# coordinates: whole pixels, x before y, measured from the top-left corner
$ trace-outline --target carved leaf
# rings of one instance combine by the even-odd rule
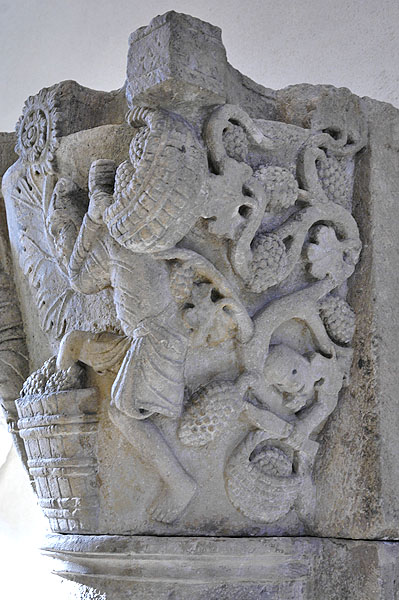
[[[323,279],[328,274],[339,278],[345,271],[345,266],[344,253],[346,249],[344,245],[337,238],[334,229],[330,227],[320,226],[316,233],[316,243],[309,244],[307,250],[307,257],[311,265],[309,270],[314,277],[318,279]]]
[[[15,203],[17,220],[20,233],[21,252],[18,257],[21,269],[27,277],[34,301],[38,309],[40,324],[45,333],[53,332],[58,339],[68,330],[81,328],[81,322],[95,322],[95,330],[119,330],[119,325],[116,318],[114,305],[109,289],[89,297],[74,291],[71,287],[64,267],[56,257],[52,241],[47,234],[44,210],[55,187],[55,178],[35,176],[31,169],[27,169],[24,177],[20,177],[15,185],[11,195]],[[39,179],[44,184],[39,184]]]
[[[41,326],[46,333],[54,327],[57,337],[63,335],[66,325],[66,310],[68,303],[75,293],[70,287],[65,275],[62,274],[55,260],[48,254],[40,248],[36,242],[25,233],[21,237],[22,246],[25,257],[23,265],[25,275],[29,277],[29,282],[34,293],[36,302],[39,312]],[[64,290],[54,298],[51,292],[52,286],[48,283],[58,279],[57,288],[60,282]]]

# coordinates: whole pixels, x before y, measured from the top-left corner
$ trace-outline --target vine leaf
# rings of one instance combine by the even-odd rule
[[[33,291],[39,312],[40,322],[41,326],[45,332],[49,332],[54,327],[57,337],[62,336],[65,330],[67,320],[66,315],[67,309],[69,302],[76,293],[69,287],[69,283],[64,275],[59,268],[57,263],[53,257],[44,251],[26,232],[22,234],[21,239],[24,255],[23,268],[24,274],[28,276],[30,285]],[[54,282],[54,289],[59,289],[61,284],[63,290],[54,298],[50,291],[52,287],[49,282]]]

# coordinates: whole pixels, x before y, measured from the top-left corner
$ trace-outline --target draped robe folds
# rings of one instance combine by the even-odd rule
[[[112,287],[117,315],[126,338],[126,343],[115,341],[115,335],[98,337],[94,340],[98,348],[98,364],[91,365],[101,371],[108,344],[114,354],[113,364],[122,363],[111,391],[111,401],[122,412],[135,418],[142,419],[157,413],[176,418],[181,414],[184,390],[184,365],[188,341],[182,326],[178,326],[177,307],[170,293],[167,267],[163,261],[155,260],[151,255],[134,253],[119,245],[109,234],[105,226],[96,224],[86,214],[72,254],[69,267],[70,282],[75,289],[86,294],[93,294],[107,287]],[[108,367],[113,363],[108,359]]]

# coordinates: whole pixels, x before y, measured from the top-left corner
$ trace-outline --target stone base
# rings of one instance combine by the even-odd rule
[[[391,600],[397,597],[399,570],[399,542],[359,541],[316,538],[198,538],[178,537],[50,535],[42,552],[58,560],[55,572],[62,577],[87,586],[81,593],[81,599],[116,600],[140,599],[147,600],[224,600],[252,599],[299,600],[341,600],[348,598],[355,600]]]

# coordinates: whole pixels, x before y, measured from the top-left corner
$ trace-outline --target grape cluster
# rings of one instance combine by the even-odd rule
[[[351,342],[355,328],[355,313],[346,301],[341,298],[333,296],[328,296],[320,301],[319,306],[320,314],[329,335],[336,343],[343,344],[347,344]]]
[[[24,383],[22,389],[20,393],[21,397],[32,395],[39,395],[44,393],[47,381],[49,377],[51,377],[56,370],[56,357],[52,357],[44,363],[42,367],[31,374]]]
[[[77,363],[66,369],[57,371],[48,379],[45,390],[45,393],[51,393],[63,391],[71,389],[81,388],[83,384],[84,371]]]
[[[170,289],[175,300],[178,304],[182,304],[190,298],[193,287],[194,269],[186,263],[175,262],[170,269]]]
[[[30,375],[24,383],[20,393],[21,397],[32,395],[37,395],[48,394],[65,390],[79,388],[83,387],[84,382],[85,372],[83,368],[76,364],[65,370],[56,370],[56,357],[53,357],[46,361],[42,367]]]
[[[270,447],[260,450],[251,460],[252,464],[265,475],[275,477],[288,477],[292,475],[292,461],[280,448],[274,447]]]
[[[50,378],[56,371],[56,357],[54,356],[47,360],[40,369],[46,378],[46,380]]]
[[[150,128],[146,126],[145,127],[141,127],[134,137],[130,145],[130,157],[132,162],[134,166],[137,166],[143,155],[145,148],[146,143],[150,133]]]
[[[209,443],[224,430],[233,416],[236,410],[236,393],[232,384],[227,382],[214,382],[200,389],[191,396],[190,404],[183,415],[178,432],[178,436],[181,442],[187,446],[201,447]]]
[[[283,274],[288,264],[286,250],[284,243],[274,234],[259,233],[254,239],[252,246],[252,253],[253,259],[251,265],[251,271],[252,277],[247,286],[256,293],[260,293],[275,284],[283,278]]]
[[[319,178],[323,189],[329,200],[341,205],[345,205],[347,201],[348,191],[348,184],[346,175],[341,162],[335,156],[329,156],[321,161],[317,161],[316,165]]]
[[[266,211],[275,214],[277,214],[293,206],[297,200],[299,187],[295,177],[286,169],[275,166],[261,166],[254,172],[254,176],[261,182],[265,190],[267,199],[266,207]]]
[[[21,391],[20,396],[22,397],[30,395],[39,395],[43,393],[46,385],[46,379],[43,373],[39,371],[32,373],[24,383]]]
[[[128,185],[131,179],[134,172],[134,168],[130,161],[123,161],[117,169],[115,177],[115,185],[114,190],[116,195],[120,195],[124,191]]]
[[[248,153],[248,140],[244,130],[243,130],[241,126],[230,123],[223,132],[223,142],[227,155],[239,162],[243,162],[246,160]]]

